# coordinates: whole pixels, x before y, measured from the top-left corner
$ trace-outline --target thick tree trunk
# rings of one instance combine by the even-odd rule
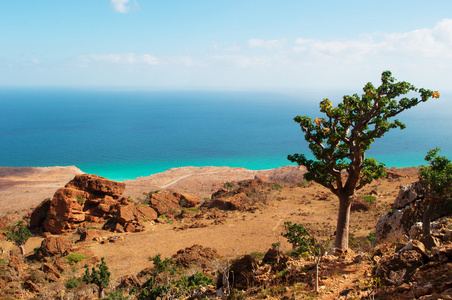
[[[337,226],[336,231],[335,248],[339,249],[344,250],[348,249],[349,231],[350,213],[351,203],[348,196],[343,198],[339,198],[339,208]]]

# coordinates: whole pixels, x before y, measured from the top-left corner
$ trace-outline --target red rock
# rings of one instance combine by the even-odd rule
[[[200,200],[190,195],[186,194],[174,193],[173,195],[177,198],[179,198],[179,204],[181,207],[185,207],[190,208],[195,207],[200,204]]]
[[[139,220],[147,219],[148,221],[156,219],[158,217],[157,213],[154,209],[149,206],[145,205],[141,205],[143,206],[137,206],[136,209],[136,216],[138,219]]]
[[[156,211],[159,216],[161,215],[165,215],[167,217],[174,217],[180,213],[179,199],[173,195],[171,194],[152,194],[149,203],[150,207],[151,207]]]
[[[66,252],[66,251],[72,247],[72,243],[68,240],[62,237],[58,236],[51,236],[47,237],[42,241],[41,246],[38,253],[38,257],[45,257],[57,255],[60,255]]]
[[[80,236],[80,241],[91,241],[98,237],[100,237],[104,236],[109,233],[103,230],[91,229],[86,229]]]
[[[129,205],[122,207],[119,210],[117,221],[122,224],[133,221],[135,218],[135,205],[133,204],[129,204]]]
[[[107,195],[115,197],[120,197],[124,193],[125,187],[125,183],[112,181],[102,177],[96,175],[84,174],[76,175],[75,178],[66,185],[67,188],[71,188],[79,190],[83,190],[93,194],[102,195]]]
[[[41,227],[47,216],[47,214],[50,208],[51,200],[49,197],[48,199],[46,199],[37,206],[33,211],[30,216],[30,227],[33,228],[37,227]]]

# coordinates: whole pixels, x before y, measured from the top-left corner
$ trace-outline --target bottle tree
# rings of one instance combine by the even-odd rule
[[[451,160],[443,156],[437,156],[440,151],[439,147],[428,151],[426,158],[424,159],[430,164],[427,166],[422,166],[419,172],[419,177],[420,181],[426,189],[425,198],[428,204],[428,206],[423,215],[423,234],[426,235],[430,234],[430,216],[433,211],[436,204],[446,201],[452,194],[452,164]]]
[[[405,110],[409,109],[431,98],[438,98],[440,94],[423,88],[419,89],[407,82],[397,82],[390,71],[383,71],[381,78],[381,83],[380,87],[375,87],[369,82],[363,88],[364,93],[360,96],[357,94],[344,96],[342,102],[334,108],[330,100],[326,99],[320,102],[320,110],[326,116],[313,120],[308,116],[298,116],[293,119],[301,127],[315,160],[308,159],[304,154],[297,154],[289,155],[288,159],[306,167],[307,171],[305,175],[306,180],[314,181],[326,187],[339,198],[339,206],[335,244],[335,248],[344,250],[348,248],[349,227],[351,200],[355,192],[373,180],[385,176],[384,165],[371,158],[366,158],[365,153],[376,139],[381,137],[390,130],[396,128],[404,129],[405,125],[394,117]],[[408,93],[415,93],[415,97],[410,98],[406,97]]]
[[[32,235],[28,228],[23,220],[20,220],[12,226],[9,227],[9,226],[5,228],[4,233],[8,241],[11,241],[19,247],[23,256],[25,256],[25,244],[27,241]]]

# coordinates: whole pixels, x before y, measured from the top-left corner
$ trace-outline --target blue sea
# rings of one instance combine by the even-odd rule
[[[310,153],[299,126],[293,119],[296,115],[322,116],[319,112],[318,103],[326,96],[336,103],[346,91],[249,92],[229,91],[139,91],[88,89],[84,90],[72,89],[5,88],[0,90],[0,166],[62,166],[75,165],[83,171],[116,180],[123,180],[146,176],[173,168],[187,166],[219,166],[242,167],[255,170],[274,168],[291,164],[286,158],[289,153]],[[366,156],[373,157],[389,166],[401,167],[422,165],[427,151],[435,147],[442,148],[441,154],[452,159],[452,146],[451,95],[442,95],[441,99],[433,99],[399,115],[398,119],[408,125],[405,130],[393,130],[374,143]]]

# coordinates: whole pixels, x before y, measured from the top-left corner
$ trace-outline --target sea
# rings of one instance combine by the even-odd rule
[[[317,104],[324,98],[329,98],[334,104],[341,100],[342,95],[354,92],[325,90],[271,91],[159,91],[105,89],[20,88],[0,88],[0,166],[19,167],[28,166],[41,167],[74,165],[85,172],[120,181],[158,173],[173,168],[192,166],[218,166],[241,167],[254,170],[275,168],[293,164],[287,160],[287,154],[304,153],[310,156],[310,151],[298,124],[292,120],[296,115],[322,117]],[[406,167],[423,165],[426,152],[436,147],[442,148],[440,155],[452,158],[452,114],[451,95],[442,95],[440,99],[433,99],[399,115],[398,119],[407,125],[405,130],[394,129],[375,141],[366,155],[375,158],[389,167]]]

